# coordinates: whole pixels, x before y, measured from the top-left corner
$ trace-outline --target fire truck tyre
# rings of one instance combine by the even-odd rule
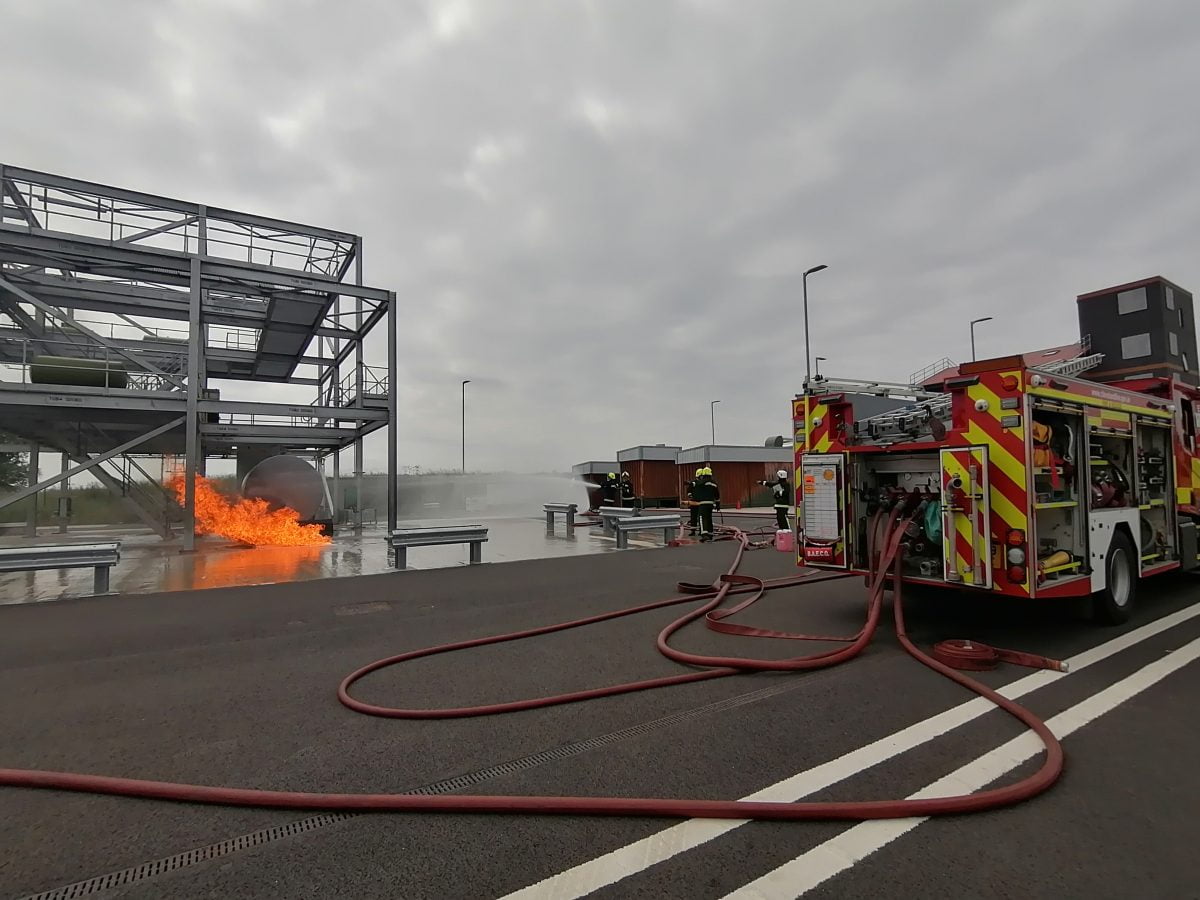
[[[1130,618],[1133,610],[1136,593],[1138,572],[1136,551],[1130,538],[1123,531],[1118,531],[1113,537],[1105,563],[1106,587],[1093,596],[1093,607],[1095,618],[1100,622],[1113,625],[1122,624]]]

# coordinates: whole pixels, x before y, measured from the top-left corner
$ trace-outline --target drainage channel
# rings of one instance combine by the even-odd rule
[[[419,795],[435,795],[452,793],[492,779],[572,757],[696,719],[765,700],[813,683],[832,670],[827,670],[801,678],[790,678],[758,690],[694,708],[591,738],[562,745],[530,755],[422,786],[403,793]],[[73,900],[84,897],[91,897],[202,863],[369,815],[371,813],[325,813],[262,829],[212,844],[20,898],[20,900]]]

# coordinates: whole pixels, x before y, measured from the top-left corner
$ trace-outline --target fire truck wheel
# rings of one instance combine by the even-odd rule
[[[1106,624],[1122,624],[1130,618],[1135,603],[1138,570],[1136,564],[1136,551],[1131,540],[1124,532],[1118,531],[1114,536],[1110,546],[1105,566],[1106,578],[1106,587],[1093,596],[1093,607],[1096,619]]]

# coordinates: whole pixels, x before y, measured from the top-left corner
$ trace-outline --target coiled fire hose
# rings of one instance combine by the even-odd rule
[[[829,579],[830,575],[764,580],[735,574],[749,541],[737,529],[725,529],[739,544],[732,565],[714,586],[680,585],[686,596],[534,629],[422,649],[372,662],[347,676],[338,688],[338,699],[353,711],[393,718],[445,718],[510,712],[753,671],[799,671],[835,665],[859,654],[870,642],[880,617],[891,569],[895,626],[901,646],[921,663],[995,703],[1034,731],[1045,745],[1045,756],[1038,771],[1016,783],[971,794],[937,798],[836,802],[791,802],[615,797],[362,794],[264,790],[178,783],[88,774],[27,769],[0,769],[0,786],[52,789],[216,805],[298,809],[643,816],[795,820],[858,820],[968,813],[1014,804],[1047,790],[1060,775],[1063,765],[1063,748],[1044,722],[1027,709],[919,650],[907,637],[903,617],[901,563],[904,524],[897,508],[890,513],[869,582],[867,620],[856,635],[842,638],[819,637],[734,625],[723,620],[755,603],[766,591]],[[665,627],[657,637],[658,648],[670,658],[686,664],[713,667],[702,671],[546,697],[457,709],[417,710],[376,706],[350,697],[349,688],[368,673],[412,659],[565,630],[696,599],[707,601]],[[703,616],[709,626],[726,633],[806,640],[840,640],[847,647],[780,661],[697,655],[672,649],[667,640],[682,627]],[[733,593],[749,593],[753,596],[727,612],[717,608]]]

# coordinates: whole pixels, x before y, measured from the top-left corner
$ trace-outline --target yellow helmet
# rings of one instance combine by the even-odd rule
[[[703,474],[711,476],[713,473],[711,467],[706,466],[703,470]]]
[[[695,469],[695,477],[699,477],[706,473],[703,467]]]

